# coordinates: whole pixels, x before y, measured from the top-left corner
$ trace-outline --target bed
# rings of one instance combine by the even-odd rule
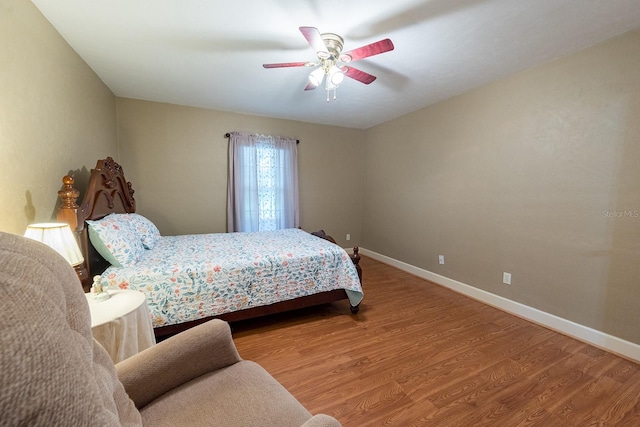
[[[86,292],[91,285],[95,275],[100,275],[103,284],[113,288],[141,290],[146,296],[157,338],[170,335],[215,317],[230,321],[237,321],[347,299],[352,313],[357,313],[363,296],[361,284],[362,272],[359,265],[358,247],[350,255],[322,230],[312,233],[297,229],[252,233],[220,233],[174,236],[161,236],[153,222],[136,213],[133,185],[126,180],[121,166],[110,157],[98,161],[93,170],[82,202],[77,204],[79,193],[72,176],[64,176],[62,189],[58,192],[61,202],[57,216],[58,220],[69,223],[78,235],[86,262],[76,268]]]

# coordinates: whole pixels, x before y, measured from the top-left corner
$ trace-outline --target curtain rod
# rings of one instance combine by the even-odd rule
[[[229,133],[227,133],[224,135],[226,139],[227,138],[228,138],[232,135]],[[301,141],[296,139],[296,144],[299,144],[300,142]]]

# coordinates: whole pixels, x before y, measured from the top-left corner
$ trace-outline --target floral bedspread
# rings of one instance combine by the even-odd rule
[[[172,236],[163,236],[152,250],[146,250],[138,263],[130,267],[109,267],[102,275],[103,281],[111,287],[140,290],[146,294],[154,327],[176,324],[201,318],[273,303],[335,289],[346,289],[351,305],[359,304],[363,296],[362,290],[355,267],[344,249],[339,246],[298,229],[287,229],[270,232],[240,233],[224,233]]]

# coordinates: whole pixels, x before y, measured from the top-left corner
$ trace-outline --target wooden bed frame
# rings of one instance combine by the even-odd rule
[[[93,276],[100,274],[110,265],[95,249],[90,242],[84,220],[98,220],[112,213],[135,213],[136,207],[132,184],[126,180],[121,166],[110,157],[103,160],[98,160],[96,167],[91,172],[89,184],[81,204],[76,204],[80,193],[74,186],[74,178],[68,175],[62,178],[63,186],[58,193],[62,203],[57,212],[57,220],[68,223],[76,233],[85,259],[84,263],[76,268],[85,292],[89,291]],[[347,299],[346,291],[339,289],[298,298],[265,306],[257,307],[224,314],[216,317],[230,322],[248,319]],[[154,330],[157,338],[177,333],[213,318],[209,317],[179,324],[160,327]],[[353,254],[350,256],[355,266],[362,283],[362,271],[359,265],[360,257],[358,253],[358,247],[354,247]],[[335,243],[334,239],[321,230],[312,234]],[[350,306],[352,314],[358,313],[359,306]]]

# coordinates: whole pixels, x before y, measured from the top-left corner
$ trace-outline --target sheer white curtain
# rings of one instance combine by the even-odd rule
[[[297,156],[297,145],[295,139],[281,137],[234,132],[229,135],[229,169],[227,215],[228,231],[263,231],[299,227],[299,210]]]

